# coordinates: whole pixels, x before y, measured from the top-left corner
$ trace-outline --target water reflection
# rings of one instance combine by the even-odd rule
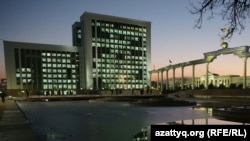
[[[174,122],[177,124],[192,125],[246,125],[246,123],[236,122],[223,120],[212,118],[205,118],[203,119],[196,119],[180,120]]]
[[[119,102],[99,102],[77,101],[59,101],[57,102],[18,102],[18,104],[23,111],[30,122],[33,129],[36,133],[41,141],[68,141],[77,140],[98,141],[105,140],[113,141],[117,140],[122,141],[126,141],[131,140],[136,133],[140,132],[143,127],[146,127],[152,124],[165,124],[174,121],[184,121],[185,124],[189,122],[185,120],[196,119],[212,118],[212,116],[200,110],[193,110],[193,108],[189,106],[183,107],[130,107],[127,103]],[[198,121],[194,122],[198,124]]]

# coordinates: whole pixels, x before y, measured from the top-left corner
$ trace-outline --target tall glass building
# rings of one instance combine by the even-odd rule
[[[150,83],[150,80],[148,72],[151,65],[151,22],[132,19],[111,16],[85,12],[80,18],[80,22],[76,22],[72,25],[73,41],[73,46],[79,46],[80,66],[80,75],[81,77],[80,82],[82,87],[88,89],[137,89],[143,88]]]

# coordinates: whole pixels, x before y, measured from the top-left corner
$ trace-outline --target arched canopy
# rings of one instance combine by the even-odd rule
[[[176,64],[172,64],[167,66],[165,66],[156,70],[156,69],[149,71],[149,73],[152,73],[160,71],[164,71],[172,69],[180,68],[181,67],[190,66],[194,65],[203,64],[207,62],[211,62],[219,56],[219,55],[223,54],[232,54],[236,55],[241,58],[245,57],[249,57],[250,55],[250,51],[249,53],[250,46],[239,46],[241,47],[228,48],[218,49],[220,50],[204,53],[204,59],[199,59],[185,62]]]

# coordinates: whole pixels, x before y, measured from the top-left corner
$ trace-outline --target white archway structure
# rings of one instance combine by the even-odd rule
[[[183,90],[184,83],[183,78],[184,80],[184,67],[188,66],[192,66],[192,89],[194,89],[195,85],[195,66],[199,64],[206,64],[206,75],[205,86],[206,90],[208,87],[208,83],[209,67],[209,63],[213,62],[213,60],[217,58],[217,56],[221,55],[222,54],[233,54],[243,59],[243,80],[242,85],[243,83],[243,89],[247,88],[246,87],[247,67],[247,60],[250,55],[249,48],[250,50],[250,46],[239,46],[241,47],[227,48],[223,48],[216,51],[215,51],[204,53],[204,58],[202,59],[194,60],[186,62],[175,64],[168,65],[161,68],[149,71],[150,77],[151,80],[152,73],[156,73],[158,74],[157,81],[157,87],[159,83],[159,75],[161,72],[161,90],[163,87],[163,74],[165,71],[166,75],[166,89],[170,88],[168,86],[169,82],[168,75],[169,70],[172,70],[173,72],[173,89],[175,89],[175,69],[180,68],[181,68],[181,86]]]

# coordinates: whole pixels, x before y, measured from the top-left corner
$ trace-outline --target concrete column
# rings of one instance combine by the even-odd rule
[[[184,66],[182,66],[181,69],[181,88],[183,91],[184,87]]]
[[[149,85],[151,89],[152,83],[151,85],[152,79],[152,72],[149,72],[150,76],[150,80]]]
[[[247,73],[246,75],[247,71],[247,57],[244,57],[244,62],[243,75],[243,89],[247,88],[246,87],[246,77]]]
[[[206,56],[206,77],[205,84],[205,88],[208,89],[209,80],[208,76],[209,70],[209,63],[213,61],[217,56],[215,55],[208,55],[210,56]]]
[[[157,71],[157,88],[156,88],[158,91],[159,87],[159,71]]]
[[[173,90],[175,90],[175,68],[173,68]]]
[[[192,89],[195,89],[195,65],[192,65]]]
[[[168,70],[166,70],[166,90],[170,89],[169,88],[169,84],[168,75]]]
[[[208,80],[209,66],[209,62],[206,62],[206,77],[205,84],[205,88],[208,89],[208,81],[210,80]]]
[[[163,71],[161,71],[161,93],[163,90]]]

